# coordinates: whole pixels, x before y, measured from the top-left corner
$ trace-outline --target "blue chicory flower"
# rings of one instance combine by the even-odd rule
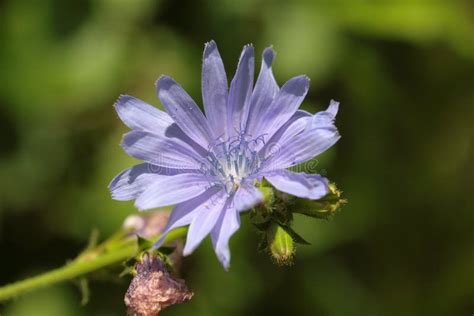
[[[209,233],[217,256],[226,270],[230,266],[229,239],[240,227],[240,212],[246,211],[262,201],[263,195],[255,186],[256,181],[266,178],[276,189],[301,198],[318,199],[328,194],[328,181],[321,175],[291,172],[285,169],[307,161],[331,147],[340,137],[334,123],[339,103],[332,100],[328,109],[314,115],[298,109],[309,89],[309,78],[305,76],[295,76],[279,88],[272,73],[271,65],[275,55],[271,47],[264,50],[260,73],[254,87],[254,48],[250,45],[245,46],[241,54],[236,73],[229,87],[223,64],[215,42],[211,41],[205,45],[202,69],[202,95],[206,116],[187,93],[171,77],[161,76],[156,83],[157,94],[167,113],[131,96],[121,96],[115,104],[115,108],[120,118],[132,131],[124,136],[122,147],[131,156],[145,162],[124,171],[114,178],[109,187],[115,200],[135,200],[135,206],[141,211],[175,204],[163,236],[176,227],[190,225],[183,255],[189,255]],[[163,242],[164,237],[157,242],[156,248]]]

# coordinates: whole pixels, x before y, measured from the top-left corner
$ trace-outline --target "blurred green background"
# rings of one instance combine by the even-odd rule
[[[471,315],[474,311],[474,212],[472,196],[474,187],[474,5],[472,1],[411,0],[403,1],[232,1],[73,0],[0,1],[0,180],[0,285],[62,265],[83,249],[93,228],[97,228],[104,238],[120,226],[126,216],[135,212],[132,202],[112,201],[106,186],[115,174],[134,163],[118,146],[125,130],[111,106],[120,94],[131,94],[159,107],[153,84],[160,74],[172,75],[200,104],[200,67],[203,45],[212,38],[217,42],[229,76],[233,76],[242,45],[254,42],[259,68],[261,50],[272,43],[278,55],[273,68],[279,85],[295,75],[306,74],[312,79],[310,92],[303,107],[313,112],[324,109],[332,97],[342,103],[336,120],[343,139],[319,159],[319,171],[337,183],[350,203],[328,223],[297,217],[296,228],[313,245],[298,247],[295,265],[283,268],[275,266],[267,255],[257,252],[258,237],[246,218],[232,241],[232,268],[226,274],[213,254],[209,239],[184,262],[183,276],[196,295],[189,303],[168,309],[163,315]],[[32,293],[0,307],[1,316],[124,315],[123,296],[130,279],[116,280],[106,273],[92,280],[90,304],[81,307],[79,290],[72,282]]]

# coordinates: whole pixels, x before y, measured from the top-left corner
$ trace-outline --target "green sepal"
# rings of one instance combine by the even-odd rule
[[[153,241],[147,239],[137,235],[137,244],[139,249],[141,250],[145,250],[151,248],[153,245]]]
[[[253,223],[253,224],[258,230],[263,232],[267,230],[271,223],[270,221],[265,221],[267,222],[259,223]]]
[[[174,247],[163,246],[159,248],[158,247],[158,252],[162,254],[163,255],[167,256],[171,254],[175,251],[176,248]]]
[[[136,273],[134,266],[132,267],[125,267],[119,275],[120,279],[121,278],[127,275],[135,275],[135,271]]]
[[[122,271],[119,275],[119,277],[123,277],[127,275],[135,275],[135,266],[137,262],[139,257],[140,257],[142,252],[141,252],[136,256],[132,257],[123,262],[122,265],[124,267]]]
[[[260,242],[259,242],[257,250],[260,252],[262,252],[266,251],[269,245],[267,239],[266,235],[264,235]]]
[[[143,257],[146,255],[159,257],[166,267],[171,271],[172,267],[171,263],[168,256],[170,254],[176,249],[172,247],[161,247],[158,249],[151,249],[150,250],[151,246],[148,247],[149,250],[143,250],[138,252],[135,256],[130,258],[123,263],[124,268],[119,276],[122,277],[129,274],[136,275],[136,264],[143,262]],[[153,244],[151,241],[147,241],[146,239],[138,237],[142,241],[138,240],[136,242],[142,243],[146,242]]]
[[[303,202],[296,202],[294,206],[295,210],[291,209],[292,212],[319,219],[327,220],[331,219],[335,212],[330,208],[322,204],[317,201],[305,201]]]
[[[307,241],[300,235],[294,231],[291,227],[286,225],[282,225],[281,227],[288,233],[295,243],[301,244],[304,245],[312,245]]]

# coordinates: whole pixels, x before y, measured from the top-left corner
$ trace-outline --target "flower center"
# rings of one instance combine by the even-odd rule
[[[202,170],[206,175],[218,177],[220,183],[226,190],[229,194],[236,190],[243,180],[247,177],[256,173],[260,168],[263,161],[259,157],[257,149],[260,142],[264,142],[263,136],[252,139],[247,135],[240,133],[238,136],[232,137],[225,141],[219,140],[209,146],[207,158],[208,164],[202,166]]]

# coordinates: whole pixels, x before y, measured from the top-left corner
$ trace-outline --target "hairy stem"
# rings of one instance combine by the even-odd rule
[[[7,300],[27,292],[65,281],[75,279],[79,277],[98,270],[124,261],[138,254],[139,251],[146,250],[139,248],[135,238],[120,239],[112,238],[97,246],[91,249],[88,249],[74,260],[64,266],[24,280],[0,287],[0,302]],[[186,233],[186,229],[180,228],[172,231],[168,234],[165,243],[182,238]]]

